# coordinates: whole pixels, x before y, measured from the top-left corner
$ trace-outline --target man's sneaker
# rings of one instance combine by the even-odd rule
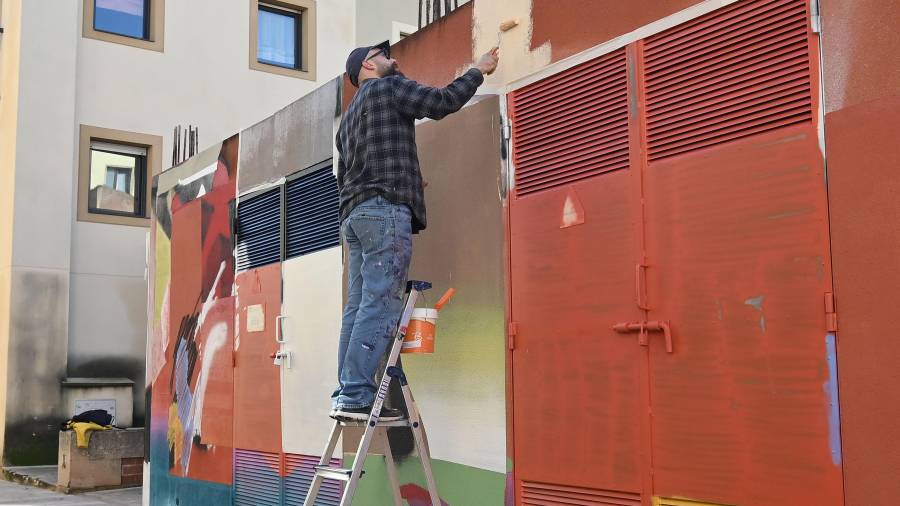
[[[338,420],[347,421],[364,421],[368,420],[372,407],[368,406],[359,408],[337,408],[330,416]],[[382,407],[379,420],[384,421],[394,421],[403,419],[404,415],[401,411],[385,407]]]

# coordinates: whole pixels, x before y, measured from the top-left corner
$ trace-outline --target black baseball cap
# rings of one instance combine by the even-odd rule
[[[360,47],[353,50],[348,57],[346,64],[346,72],[352,84],[357,87],[359,86],[358,79],[358,75],[361,69],[363,62],[371,49],[381,49],[387,57],[389,56],[390,50],[390,41],[385,41],[376,45],[365,47]]]

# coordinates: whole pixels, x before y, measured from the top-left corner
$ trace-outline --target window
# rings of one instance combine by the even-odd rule
[[[94,9],[93,28],[96,30],[146,40],[149,36],[150,0],[95,0]]]
[[[293,69],[300,69],[300,40],[299,35],[301,24],[301,13],[294,11],[290,11],[271,6],[259,4],[257,44],[257,60],[261,63]]]
[[[144,207],[142,197],[145,190],[141,182],[145,180],[147,148],[91,140],[90,150],[90,175],[88,189],[88,212],[96,214],[112,214],[126,216],[147,217]]]
[[[315,2],[311,0],[250,0],[251,5],[250,20],[250,65],[251,69],[311,80],[315,80]]]
[[[126,225],[149,226],[151,176],[159,171],[159,155],[162,144],[161,137],[86,126],[82,125],[81,130],[79,165],[78,220]]]
[[[129,45],[141,48],[159,51],[163,51],[164,0],[84,0],[83,23],[83,37]]]

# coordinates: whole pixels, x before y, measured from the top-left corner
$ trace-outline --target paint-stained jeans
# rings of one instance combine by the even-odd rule
[[[332,405],[336,408],[351,408],[366,407],[373,404],[377,387],[375,381],[376,370],[390,345],[402,310],[402,303],[411,255],[411,212],[407,206],[393,204],[380,196],[368,200],[356,206],[341,224],[341,233],[349,249],[347,302],[343,314],[338,355],[338,372],[339,386],[332,395]]]

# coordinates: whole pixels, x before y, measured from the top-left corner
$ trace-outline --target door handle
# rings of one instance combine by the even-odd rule
[[[273,364],[277,366],[286,365],[287,369],[292,369],[292,353],[289,351],[278,351],[270,354],[269,358],[273,358]]]
[[[275,341],[280,344],[286,343],[286,340],[283,339],[283,325],[282,321],[287,317],[284,315],[277,315],[275,322]]]
[[[639,332],[639,344],[645,346],[649,346],[649,332],[663,332],[666,345],[666,351],[673,354],[673,342],[670,324],[668,321],[647,321],[645,322],[633,322],[619,323],[614,325],[613,330],[619,333],[624,333]]]

